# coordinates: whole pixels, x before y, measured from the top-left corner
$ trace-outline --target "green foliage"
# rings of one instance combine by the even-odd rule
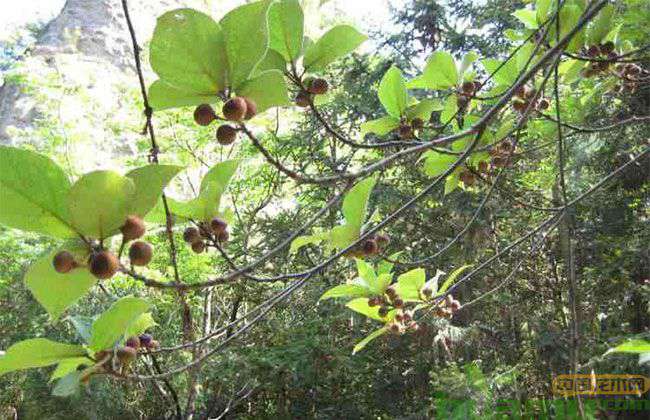
[[[67,359],[76,358],[86,355],[86,351],[83,346],[59,343],[43,338],[36,338],[23,341],[15,344],[8,348],[5,355],[0,358],[0,375],[17,370],[41,367],[52,365]]]
[[[428,59],[421,75],[412,80],[408,84],[408,88],[416,88],[438,90],[447,89],[455,86],[458,82],[458,73],[455,62],[451,54],[443,51],[439,51],[432,54]]]
[[[378,93],[379,98],[387,113],[391,116],[398,119],[403,115],[406,110],[408,102],[408,94],[405,81],[399,69],[393,66],[385,73],[379,86]]]
[[[359,32],[354,28],[348,25],[338,25],[329,30],[319,39],[308,47],[304,54],[303,65],[309,72],[318,72],[323,70],[331,63],[335,60],[351,52],[359,46],[367,37]]]
[[[134,322],[139,322],[135,330],[140,330],[144,321],[140,318],[150,307],[149,303],[143,299],[132,297],[125,297],[116,302],[92,323],[91,336],[88,344],[91,350],[96,351],[112,348],[117,342],[121,340],[129,329],[134,330],[131,326]]]
[[[274,51],[278,53],[288,62],[294,61],[301,55],[303,48],[303,34],[304,18],[302,9],[298,0],[283,0],[273,4],[269,13],[270,39],[270,51]]]

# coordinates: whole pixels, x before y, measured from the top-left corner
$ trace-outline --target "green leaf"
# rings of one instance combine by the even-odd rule
[[[406,302],[415,302],[420,301],[420,291],[426,281],[426,275],[425,270],[421,268],[417,268],[409,271],[401,275],[397,278],[397,283],[395,287],[396,294],[399,296]]]
[[[473,265],[463,265],[457,269],[452,272],[447,278],[439,289],[436,295],[437,296],[444,294],[447,290],[455,282],[459,275],[463,273],[467,269]]]
[[[77,393],[79,389],[82,372],[74,371],[69,373],[60,379],[55,386],[52,392],[53,396],[63,397],[67,397],[73,395]]]
[[[221,186],[225,190],[230,181],[236,172],[241,160],[237,159],[223,161],[213,166],[203,178],[200,187],[201,190],[207,189],[209,185],[215,183]]]
[[[364,281],[364,283],[371,287],[376,283],[377,276],[373,268],[370,264],[359,258],[355,258],[355,261],[359,277]]]
[[[458,187],[459,183],[459,172],[460,171],[456,170],[450,174],[445,180],[444,195],[446,195],[454,191]]]
[[[643,353],[650,352],[650,342],[645,340],[639,339],[634,339],[628,341],[608,350],[606,354],[611,353],[632,353],[639,354]]]
[[[19,342],[9,347],[4,356],[0,357],[0,376],[6,373],[30,368],[34,368],[52,365],[60,362],[65,359],[81,357],[86,355],[86,351],[83,346],[55,342],[44,338],[35,338]]]
[[[292,254],[296,252],[301,248],[309,244],[317,244],[329,238],[329,234],[325,233],[320,233],[318,234],[303,236],[296,237],[292,242],[290,246],[289,254]]]
[[[64,359],[59,362],[56,368],[50,377],[50,382],[56,379],[62,378],[72,372],[76,371],[78,367],[83,365],[90,366],[94,362],[87,357],[75,357]]]
[[[391,273],[394,266],[394,263],[390,261],[398,261],[399,256],[402,252],[401,251],[390,255],[387,259],[380,261],[377,267],[377,273],[378,275]]]
[[[368,200],[376,182],[376,177],[372,176],[359,182],[346,193],[342,207],[342,211],[347,223],[353,226],[361,228],[362,224],[364,223],[367,211]]]
[[[127,328],[145,312],[151,306],[144,299],[132,297],[125,297],[112,304],[110,308],[99,316],[93,324],[91,337],[89,345],[93,351],[97,351],[111,348],[125,335]]]
[[[132,180],[135,186],[135,194],[130,205],[129,214],[137,215],[143,218],[153,209],[162,194],[163,190],[173,177],[184,168],[180,166],[170,165],[151,164],[131,171],[125,175]]]
[[[71,322],[77,333],[82,340],[87,343],[90,339],[91,333],[91,329],[93,318],[86,316],[69,316],[65,318]]]
[[[22,230],[35,232],[59,238],[70,238],[76,236],[75,232],[69,225],[68,211],[64,201],[70,186],[70,182],[61,168],[48,158],[33,152],[12,147],[0,146],[0,223]]]
[[[562,77],[563,82],[567,84],[571,84],[580,78],[581,72],[585,65],[585,61],[570,59],[560,64],[558,68],[559,73]]]
[[[408,93],[406,87],[405,81],[400,70],[393,65],[383,76],[379,86],[378,93],[379,99],[387,113],[391,116],[398,118],[403,115],[407,107],[408,99]]]
[[[367,317],[373,319],[384,322],[392,319],[395,314],[394,310],[390,311],[386,317],[381,317],[378,312],[379,310],[379,306],[372,306],[372,307],[368,305],[368,298],[356,298],[346,304],[346,307]]]
[[[560,28],[560,32],[559,39],[564,38],[576,25],[582,14],[582,8],[574,4],[569,4],[562,7],[559,14]],[[583,46],[585,30],[583,29],[574,36],[566,49],[568,52],[574,52]],[[548,39],[549,39],[551,45],[555,45],[558,39],[555,24],[550,26]]]
[[[247,97],[256,103],[258,114],[272,107],[286,106],[290,104],[286,83],[281,71],[277,70],[269,70],[259,74],[253,78],[248,80],[242,84],[238,91],[239,95]]]
[[[519,71],[521,71],[525,68],[526,64],[530,62],[529,67],[535,63],[535,59],[531,57],[535,51],[535,45],[531,42],[527,42],[522,47],[517,53],[515,57],[516,64]]]
[[[129,325],[125,333],[125,337],[137,336],[143,333],[147,330],[157,325],[153,318],[152,313],[148,312],[141,315],[132,322]]]
[[[163,80],[156,80],[149,88],[149,103],[154,110],[160,110],[178,107],[189,106],[196,106],[202,104],[210,104],[219,102],[220,100],[216,94],[212,93],[195,93],[179,88],[175,87]]]
[[[330,232],[329,238],[331,247],[338,249],[342,249],[347,247],[358,239],[360,235],[360,226],[352,225],[348,223],[348,224],[337,226],[334,227]]]
[[[228,65],[228,84],[238,90],[241,85],[249,78],[258,64],[263,60],[269,45],[269,32],[267,16],[272,0],[264,0],[243,5],[234,9],[225,15],[220,22],[223,32],[224,42]]]
[[[596,45],[600,44],[611,29],[614,14],[615,10],[613,4],[607,4],[599,11],[597,15],[592,21],[588,27],[586,32],[587,42],[588,45]]]
[[[342,284],[334,287],[325,292],[320,298],[319,300],[323,300],[327,299],[344,297],[348,298],[367,297],[374,295],[371,291],[367,288],[357,284]]]
[[[436,90],[445,89],[455,86],[458,82],[458,74],[455,62],[451,54],[447,52],[439,51],[433,53],[428,59],[422,74],[408,83],[406,87],[413,88],[423,88]]]
[[[95,171],[82,176],[69,190],[67,199],[71,223],[80,233],[91,237],[101,239],[111,236],[124,222],[129,213],[130,205],[134,197],[136,189],[134,182],[128,178],[111,171]]]
[[[405,113],[408,119],[412,120],[415,118],[419,118],[426,122],[430,120],[432,112],[436,111],[440,111],[444,108],[442,104],[439,100],[429,99],[425,99],[415,104],[408,107]]]
[[[282,0],[272,6],[269,15],[270,41],[270,48],[280,53],[286,61],[294,61],[300,56],[303,46],[303,33],[304,19],[303,12],[298,0]]]
[[[443,124],[447,124],[453,121],[456,116],[458,112],[458,107],[457,100],[455,95],[450,95],[446,100],[442,111],[440,115],[440,122]]]
[[[548,17],[548,13],[551,7],[551,2],[554,0],[537,0],[535,5],[536,13],[536,18],[538,26],[543,24],[547,21]]]
[[[30,291],[34,297],[44,308],[49,313],[52,318],[57,319],[61,314],[89,291],[91,287],[96,284],[96,278],[90,274],[86,267],[82,267],[76,268],[65,274],[61,274],[55,271],[52,262],[54,256],[58,249],[39,258],[36,262],[32,264],[25,274],[24,279],[26,286]]]
[[[459,70],[459,78],[462,79],[465,74],[465,73],[470,67],[478,58],[478,54],[473,51],[469,52],[463,56]]]
[[[315,72],[323,70],[329,64],[335,60],[351,52],[359,46],[359,45],[368,38],[351,26],[347,25],[339,25],[334,27],[324,34],[318,41],[306,48],[303,60],[303,66],[310,71]]]
[[[444,173],[451,165],[457,161],[457,156],[449,154],[444,154],[432,150],[425,152],[422,156],[424,162],[423,166],[423,170],[426,175],[430,177],[436,177]]]
[[[255,75],[258,75],[266,71],[271,70],[277,70],[283,72],[286,70],[287,64],[281,54],[274,50],[270,49],[266,52],[263,60],[260,62],[255,70]]]
[[[377,135],[382,136],[387,134],[399,127],[400,123],[399,119],[391,116],[386,116],[381,118],[365,122],[360,125],[360,134],[362,138],[369,133],[373,133]]]
[[[164,14],[158,18],[150,46],[150,60],[152,68],[165,83],[165,85],[158,85],[152,94],[152,105],[157,109],[174,106],[190,105],[183,101],[176,102],[169,100],[165,104],[164,97],[160,95],[161,90],[171,87],[192,96],[216,96],[219,91],[224,89],[227,61],[224,50],[224,42],[219,25],[209,16],[192,9],[185,8],[173,10]]]
[[[525,25],[526,28],[531,29],[537,29],[539,26],[537,20],[537,12],[534,10],[523,8],[525,9],[520,9],[512,13],[512,15]]]
[[[511,58],[501,67],[502,61],[495,59],[488,59],[480,60],[487,74],[492,75],[493,80],[499,85],[512,85],[517,80],[518,72],[515,58]]]
[[[189,202],[187,208],[191,213],[186,217],[196,218],[207,221],[216,216],[221,215],[220,210],[221,199],[230,181],[236,172],[240,161],[235,159],[221,162],[212,167],[208,173],[203,177],[198,198]],[[175,208],[175,212],[178,210],[182,211],[182,208]]]
[[[367,344],[378,337],[388,332],[388,329],[384,327],[374,331],[367,336],[362,340],[355,345],[353,349],[353,355],[357,353],[367,346]]]

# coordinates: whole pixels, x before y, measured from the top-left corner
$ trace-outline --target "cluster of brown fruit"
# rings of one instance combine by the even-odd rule
[[[207,246],[206,240],[211,240],[221,245],[225,243],[229,240],[228,224],[222,218],[214,217],[209,223],[203,222],[199,223],[197,227],[190,227],[186,228],[183,234],[184,241],[189,244],[195,253],[200,253],[204,252]]]
[[[536,95],[537,93],[536,89],[528,87],[524,85],[525,86],[521,86],[516,90],[512,105],[515,110],[520,113],[524,113],[532,104],[532,109],[535,109],[539,111],[543,111],[549,108],[550,102],[545,98],[538,98],[535,102],[531,104],[531,101],[535,100]]]
[[[455,313],[462,307],[459,301],[453,298],[451,294],[446,296],[446,298],[437,305],[434,312],[435,316],[448,319],[452,318]],[[430,293],[428,298],[431,298],[432,293]],[[426,289],[421,292],[425,294]]]
[[[619,93],[634,93],[637,89],[641,79],[649,77],[650,72],[641,68],[639,65],[632,63],[620,63],[616,65],[615,69],[617,76],[621,79],[621,83],[618,87]]]
[[[504,140],[494,147],[490,148],[489,154],[491,157],[491,165],[494,167],[503,167],[510,166],[513,162],[514,158],[512,155],[515,149],[514,144],[508,140]],[[487,168],[487,162],[481,162],[479,165],[479,172],[486,174],[489,172],[489,168]]]
[[[234,97],[225,102],[222,108],[222,113],[225,120],[236,122],[253,118],[257,113],[257,106],[255,102],[249,98],[245,97]],[[194,112],[194,119],[197,124],[203,126],[207,126],[219,118],[210,104],[202,104],[197,106]],[[217,128],[216,135],[217,141],[222,145],[231,145],[235,140],[239,130],[231,125],[227,124],[222,124]]]
[[[57,272],[62,274],[67,273],[78,267],[87,266],[91,274],[99,279],[108,279],[113,277],[121,267],[119,258],[109,250],[98,245],[92,246],[91,252],[85,265],[77,261],[72,253],[66,250],[62,250],[55,255],[53,259],[53,264],[54,268]],[[136,241],[131,243],[129,250],[129,255],[130,263],[134,266],[146,266],[151,261],[153,254],[153,249],[152,245],[144,241]],[[138,239],[142,237],[146,231],[144,221],[138,216],[132,215],[127,217],[125,222],[120,229],[121,230],[124,243]]]
[[[96,364],[106,371],[122,372],[126,368],[136,359],[139,351],[150,350],[156,349],[160,347],[159,342],[154,339],[150,334],[140,334],[142,335],[129,337],[126,341],[124,346],[120,346],[114,349],[104,350],[98,351],[94,357]]]
[[[590,63],[588,67],[582,70],[582,75],[587,78],[594,76],[607,71],[612,63],[618,59],[619,57],[615,51],[615,44],[610,41],[599,45],[592,45],[586,48],[585,55],[591,58],[599,58],[604,60]]]
[[[379,316],[383,317],[387,316],[391,308],[391,307],[397,310],[394,318],[386,327],[394,334],[403,334],[408,331],[416,331],[419,329],[419,325],[413,320],[413,311],[405,310],[405,302],[397,293],[394,286],[390,286],[386,290],[384,295],[376,296],[369,298],[368,305],[371,307],[379,306],[378,311]]]
[[[381,253],[386,246],[390,243],[390,239],[388,235],[384,234],[375,234],[377,235],[372,235],[359,245],[346,253],[346,256],[351,258],[353,257],[362,258],[368,256],[375,255]]]
[[[419,324],[413,320],[413,313],[414,312],[402,309],[398,309],[394,318],[388,325],[389,331],[394,334],[401,335],[408,331],[417,332],[420,328]]]
[[[322,95],[327,93],[329,89],[329,85],[326,79],[319,78],[315,78],[305,81],[305,89],[299,91],[295,98],[295,103],[300,107],[309,107],[313,100],[314,95]]]
[[[463,109],[468,105],[472,97],[480,90],[482,85],[479,81],[465,81],[458,90],[457,103],[458,108]]]
[[[398,137],[402,139],[409,139],[413,138],[414,132],[420,130],[424,128],[424,120],[418,117],[413,118],[411,121],[403,117],[400,122],[400,126],[396,129]]]

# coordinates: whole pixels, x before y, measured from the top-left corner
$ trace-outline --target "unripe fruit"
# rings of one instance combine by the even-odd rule
[[[615,45],[613,42],[609,41],[607,42],[606,42],[600,46],[600,50],[602,54],[606,55],[614,51],[615,47]]]
[[[156,340],[152,340],[150,344],[150,348],[152,349],[156,349],[160,347],[160,343]]]
[[[130,337],[126,340],[125,345],[126,347],[130,347],[136,349],[140,348],[141,343],[139,337],[135,336],[131,336],[133,337]]]
[[[482,85],[480,81],[474,81],[474,91],[477,92],[482,88]]]
[[[215,234],[216,240],[218,243],[222,244],[228,241],[229,239],[229,235],[228,231],[225,230]]]
[[[590,57],[596,57],[600,54],[600,50],[598,46],[596,45],[591,45],[587,50],[587,55]]]
[[[396,314],[394,319],[398,322],[402,323],[404,319],[404,315],[400,313],[398,313]]]
[[[549,108],[550,104],[550,103],[547,99],[543,98],[538,102],[537,107],[540,110],[545,110]]]
[[[245,97],[243,98],[246,104],[246,112],[244,117],[247,121],[248,120],[254,117],[257,113],[257,105],[253,100],[246,97]]]
[[[149,243],[142,241],[137,241],[132,243],[129,250],[129,256],[131,264],[137,266],[145,266],[151,261],[153,253],[153,247]]]
[[[199,223],[199,232],[201,237],[205,239],[207,239],[211,238],[212,231],[210,226],[209,223],[204,222],[200,222],[202,223]]]
[[[183,238],[185,242],[190,243],[190,244],[200,240],[201,236],[199,231],[200,230],[195,227],[190,227],[186,228],[183,234]]]
[[[121,347],[117,349],[116,353],[117,357],[123,365],[127,365],[137,357],[137,351],[135,348],[129,347]]]
[[[196,241],[191,244],[192,251],[198,254],[203,253],[206,247],[206,246],[205,242],[201,240],[197,241]]]
[[[150,345],[152,340],[153,339],[151,335],[144,333],[146,334],[141,334],[138,338],[141,345],[142,346],[144,347],[149,348]]]
[[[467,94],[472,94],[474,91],[475,86],[473,82],[469,81],[467,81],[462,84],[462,91]]]
[[[536,89],[527,89],[525,93],[525,99],[531,99],[537,94]]]
[[[229,145],[233,143],[236,139],[237,135],[237,129],[229,125],[226,124],[219,126],[216,132],[216,138],[219,144],[224,145]]]
[[[227,229],[227,223],[223,220],[220,218],[216,217],[211,220],[210,225],[210,226],[212,230],[215,234],[219,234]]]
[[[368,306],[370,307],[379,306],[381,303],[377,297],[372,297],[368,299]]]
[[[195,122],[199,125],[206,126],[216,119],[216,115],[212,107],[208,104],[202,104],[197,106],[193,114]]]
[[[143,220],[139,216],[133,215],[129,215],[124,224],[120,229],[122,233],[124,241],[129,241],[140,238],[145,234],[146,228]]]
[[[503,167],[507,166],[507,158],[497,156],[492,159],[492,164],[496,167]]]
[[[460,175],[460,179],[466,186],[470,186],[474,184],[475,183],[475,179],[472,173],[468,171],[462,171]]]
[[[379,252],[379,248],[376,241],[372,239],[369,239],[364,242],[363,246],[363,250],[366,255],[371,255],[375,254]]]
[[[62,274],[67,273],[76,267],[77,263],[75,262],[74,257],[70,252],[64,250],[59,252],[54,256],[53,260],[53,264],[54,268],[57,272]]]
[[[381,306],[378,310],[378,315],[383,318],[384,317],[386,317],[389,311],[388,307],[385,306]]]
[[[120,265],[118,258],[110,252],[105,250],[94,254],[90,258],[89,270],[97,279],[108,279],[114,276],[118,270]]]
[[[311,98],[310,94],[309,93],[304,91],[300,91],[297,95],[295,99],[295,103],[300,107],[304,108],[310,106]]]
[[[392,300],[393,307],[398,308],[398,309],[403,307],[404,306],[404,302],[401,298],[397,297]]]
[[[412,129],[410,125],[407,124],[403,124],[399,126],[398,131],[398,136],[403,139],[408,139],[412,137]]]
[[[526,87],[524,86],[520,86],[516,89],[515,93],[515,97],[516,96],[523,99],[525,97],[526,91]]]
[[[616,52],[612,51],[607,54],[607,58],[612,61],[613,61],[617,60],[619,56],[618,55]]]
[[[385,290],[385,294],[391,298],[395,297],[397,294],[394,287],[392,285]]]
[[[411,121],[411,126],[413,130],[421,130],[424,126],[424,122],[421,118],[417,117]]]
[[[406,323],[410,322],[412,320],[412,316],[411,313],[407,312],[406,311],[403,315],[403,322]]]
[[[234,121],[239,121],[243,119],[247,111],[247,107],[246,102],[243,98],[239,97],[235,97],[230,99],[223,105],[222,112],[224,116],[227,120]]]
[[[319,78],[310,81],[308,88],[309,93],[315,94],[319,94],[318,95],[327,93],[329,87],[328,83],[325,79]]]

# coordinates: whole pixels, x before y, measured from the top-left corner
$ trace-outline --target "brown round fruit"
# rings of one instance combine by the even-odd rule
[[[424,126],[424,122],[421,118],[415,117],[411,122],[411,127],[415,130],[419,130],[423,128]]]
[[[300,91],[297,95],[295,99],[295,103],[300,107],[309,107],[311,102],[311,97],[309,93],[304,91]]]
[[[208,104],[202,104],[197,106],[193,114],[195,122],[199,125],[203,126],[207,126],[216,119],[216,115],[212,107]]]
[[[386,234],[377,234],[375,237],[375,239],[378,245],[382,247],[383,247],[387,246],[390,242],[390,237]]]
[[[227,230],[224,230],[220,232],[215,234],[216,241],[221,244],[222,244],[228,241],[229,239],[229,234]]]
[[[413,134],[411,126],[407,124],[403,124],[399,126],[398,131],[398,136],[402,139],[408,139],[412,138],[412,134]]]
[[[470,94],[470,95],[474,93],[474,89],[475,87],[474,83],[470,81],[467,81],[462,84],[462,91],[466,94]]]
[[[227,120],[234,121],[238,121],[242,120],[245,116],[247,112],[247,107],[246,102],[243,98],[239,97],[235,97],[230,99],[223,105],[222,112],[224,116]]]
[[[132,336],[127,339],[124,346],[136,349],[140,348],[141,343],[139,337],[137,336]]]
[[[149,243],[142,241],[137,241],[132,243],[129,250],[129,257],[132,265],[139,266],[145,266],[151,261],[153,253],[153,247]]]
[[[600,50],[602,54],[607,55],[613,52],[614,52],[615,46],[615,45],[613,42],[609,41],[607,42],[606,42],[600,46]]]
[[[228,225],[225,221],[218,217],[216,217],[211,220],[210,225],[211,228],[214,233],[218,235],[219,234],[225,231],[226,231]]]
[[[471,172],[467,171],[463,171],[460,175],[460,179],[464,184],[466,186],[471,186],[475,183],[475,179],[473,174]]]
[[[144,222],[139,216],[135,215],[129,215],[124,224],[120,229],[122,233],[125,242],[137,239],[143,236],[146,230]]]
[[[548,99],[543,98],[538,102],[537,107],[540,110],[545,110],[549,108],[550,104],[550,103],[548,100]]]
[[[248,120],[254,117],[257,113],[257,105],[252,99],[245,97],[243,98],[246,104],[246,112],[244,118],[246,120]]]
[[[108,279],[114,276],[120,267],[119,259],[115,255],[108,251],[104,250],[94,254],[90,258],[89,270],[96,278],[103,279]]]
[[[384,306],[381,306],[378,310],[378,315],[383,318],[383,317],[387,316],[387,315],[389,311],[388,307]]]
[[[401,298],[397,297],[396,298],[392,300],[392,303],[395,308],[401,308],[404,306],[404,302]]]
[[[200,240],[201,236],[199,231],[200,230],[195,227],[190,227],[186,228],[183,234],[183,238],[186,243],[190,243],[190,244]]]
[[[308,89],[309,93],[320,95],[327,93],[329,86],[328,82],[324,79],[320,78],[316,78],[316,79],[311,80],[308,86]]]
[[[129,347],[121,347],[117,349],[116,354],[118,359],[119,359],[122,364],[128,364],[132,361],[137,357],[137,351],[135,348]]]
[[[600,53],[600,48],[596,45],[591,45],[587,50],[587,55],[590,57],[597,57]]]
[[[369,239],[364,242],[363,246],[363,250],[366,255],[371,255],[375,254],[379,252],[379,248],[377,242],[373,239]]]
[[[219,126],[216,132],[216,137],[219,144],[224,145],[229,145],[233,143],[236,139],[237,135],[237,129],[229,125],[226,124]]]
[[[198,254],[199,254],[205,251],[206,245],[204,241],[200,240],[192,243],[191,245],[192,251]]]
[[[67,273],[76,267],[77,263],[75,262],[74,257],[70,252],[64,250],[59,252],[54,256],[53,260],[53,264],[54,268],[57,272],[62,274]]]

